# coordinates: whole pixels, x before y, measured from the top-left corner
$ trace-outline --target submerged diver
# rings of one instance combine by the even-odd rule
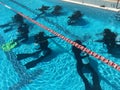
[[[89,57],[89,55],[88,54],[80,55],[83,53],[82,50],[79,49],[74,46],[72,46],[72,51],[74,54],[76,61],[77,59],[77,64],[76,65],[78,74],[79,74],[83,81],[85,85],[85,90],[101,90],[100,84],[99,81],[99,77],[95,70],[92,68],[88,60],[87,61],[87,57]],[[85,68],[89,70],[92,74],[93,85],[90,84],[87,79],[84,75],[83,70],[83,68]],[[82,45],[82,42],[79,40],[75,40],[75,42],[81,45]],[[83,58],[85,60],[83,63]],[[85,47],[84,44],[83,46]]]
[[[55,36],[46,36],[45,37],[44,32],[40,32],[39,34],[35,35],[34,39],[35,37],[35,43],[39,45],[40,46],[37,50],[41,51],[42,52],[40,57],[37,59],[27,63],[26,65],[25,63],[26,68],[29,69],[34,67],[35,66],[45,58],[49,55],[50,55],[52,51],[48,46],[49,42],[48,43],[48,39],[57,37]]]
[[[18,35],[16,39],[14,39],[7,43],[2,45],[2,49],[5,51],[9,51],[17,46],[18,46],[19,43],[24,42],[28,40],[29,26],[28,25],[24,23],[23,25],[22,23],[22,25],[18,27],[18,32],[17,30],[18,34]]]
[[[75,24],[81,17],[82,19],[83,14],[79,11],[75,11],[72,15],[67,18],[69,18],[67,22],[68,26],[69,25]]]
[[[20,42],[18,43],[23,42],[28,40],[29,29],[29,26],[25,23],[23,23],[20,27],[19,25],[17,32],[18,32],[17,39],[13,40],[16,42]]]
[[[116,41],[117,35],[109,29],[108,28],[104,29],[104,32],[100,34],[104,35],[103,36],[102,40],[95,40],[98,42],[103,42],[103,45],[106,45],[108,52],[110,53],[112,48],[116,47],[116,43],[117,45]]]
[[[16,14],[13,18],[12,16],[12,21],[9,22],[5,24],[1,25],[0,26],[1,28],[10,27],[5,30],[4,31],[5,33],[11,30],[12,30],[15,25],[19,26],[24,23],[24,21],[23,17],[18,14]]]
[[[51,13],[54,15],[60,15],[61,13],[62,7],[58,5],[57,4],[54,8],[54,9]]]
[[[41,5],[43,6],[35,10],[38,10],[42,13],[40,14],[44,14],[46,10],[47,10],[51,7],[43,5]]]
[[[44,32],[40,32],[40,33],[34,36],[35,42],[35,44],[39,45],[40,47],[37,49],[46,50],[48,49],[48,43],[49,45],[48,40],[48,39],[58,37],[56,36],[46,36],[45,37]]]
[[[45,58],[50,55],[52,50],[48,47],[48,43],[49,45],[48,40],[48,39],[57,37],[55,36],[46,36],[45,37],[44,32],[40,32],[40,33],[34,36],[35,42],[35,44],[39,45],[39,48],[37,49],[38,50],[32,53],[29,53],[17,54],[17,60],[21,60],[26,58],[31,57],[35,55],[38,55],[40,52],[40,57],[37,59],[27,63],[25,65],[27,69],[33,68],[35,66]]]

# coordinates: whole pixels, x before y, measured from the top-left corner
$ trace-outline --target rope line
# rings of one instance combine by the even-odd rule
[[[25,15],[19,12],[6,4],[2,2],[0,2],[0,4],[9,9],[20,15],[33,23],[46,30],[57,36],[70,44],[83,51],[96,58],[97,59],[98,59],[110,66],[119,71],[120,71],[120,66],[117,64],[108,59],[107,59],[104,57],[94,52],[89,49],[88,49],[81,45],[73,41],[68,38],[67,38],[64,36],[58,33],[47,27],[40,23]]]

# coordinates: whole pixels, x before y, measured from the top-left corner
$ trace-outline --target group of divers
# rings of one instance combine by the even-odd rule
[[[76,66],[77,68],[78,73],[82,79],[85,85],[85,90],[101,90],[100,84],[99,81],[99,77],[95,70],[94,70],[90,64],[88,59],[87,59],[89,56],[88,54],[83,52],[83,51],[79,49],[74,46],[72,46],[72,51],[74,55],[77,62]],[[0,26],[2,28],[6,27],[10,27],[10,29],[8,29],[4,30],[5,33],[12,29],[13,27],[17,26],[17,34],[18,32],[17,38],[13,40],[7,44],[3,45],[2,47],[4,51],[8,51],[17,46],[21,43],[28,41],[29,37],[29,26],[26,22],[25,24],[24,18],[21,15],[17,14],[12,18],[12,21]],[[43,55],[37,59],[27,63],[25,65],[27,69],[33,68],[35,66],[40,62],[46,57],[51,54],[51,50],[52,51],[49,47],[49,44],[48,39],[58,37],[56,36],[46,36],[44,32],[39,32],[38,34],[34,35],[34,43],[38,45],[36,46],[39,46],[36,51],[32,53],[27,53],[19,54],[15,55],[17,56],[17,60],[22,60],[28,57],[30,57],[40,53],[42,50],[43,54]],[[102,35],[104,37],[100,40],[96,40],[96,42],[104,43],[102,44],[107,47],[108,53],[111,53],[111,49],[118,47],[119,49],[120,45],[120,39],[117,34],[111,31],[110,29],[106,28],[105,28],[103,32],[98,35]],[[68,17],[68,25],[70,25],[76,23],[76,19],[77,20],[83,16],[80,11],[75,11],[72,15]],[[83,68],[85,68],[89,69],[92,74],[93,85],[92,86],[84,75],[83,70]],[[51,13],[55,15],[60,15],[62,7],[58,5],[56,5],[54,9]],[[38,10],[40,10],[43,15],[47,9],[48,10],[51,7],[47,6],[44,6],[44,4],[42,7],[37,9]],[[83,45],[81,40],[77,40],[73,41],[85,47],[87,46]],[[85,60],[86,59],[86,62]]]

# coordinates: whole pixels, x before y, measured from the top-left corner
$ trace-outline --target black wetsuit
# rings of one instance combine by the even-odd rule
[[[74,46],[72,46],[72,51],[74,54],[75,58],[77,61],[76,65],[78,74],[79,74],[83,81],[85,85],[85,90],[101,90],[101,87],[100,87],[98,74],[96,72],[91,66],[88,62],[88,64],[83,64],[82,59],[86,57],[88,57],[88,55],[82,56],[80,55],[82,51]],[[91,86],[87,79],[84,75],[82,71],[83,67],[84,67],[89,70],[90,70],[90,71],[93,75],[92,76],[93,82],[93,86]],[[74,41],[78,43],[79,44],[83,44],[78,40]]]
[[[35,43],[39,44],[40,46],[40,48],[38,49],[47,50],[48,48],[48,43],[49,45],[48,40],[48,39],[56,37],[57,36],[44,36],[44,34],[39,34],[34,37],[35,39]]]
[[[21,25],[18,29],[19,34],[16,40],[17,41],[24,40],[22,41],[27,41],[28,39],[29,27],[27,24],[22,24],[24,25]]]

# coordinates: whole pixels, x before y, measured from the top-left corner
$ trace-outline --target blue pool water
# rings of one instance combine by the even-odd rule
[[[0,60],[1,60],[0,65],[1,70],[0,71],[0,81],[1,79],[0,86],[0,90],[84,90],[84,84],[81,78],[78,74],[76,68],[76,61],[73,54],[71,50],[71,45],[67,43],[59,38],[54,38],[49,40],[49,46],[52,50],[52,54],[49,56],[35,67],[29,70],[27,70],[24,66],[24,64],[37,58],[37,56],[24,59],[23,61],[17,61],[16,56],[16,54],[23,53],[30,53],[35,51],[35,46],[32,42],[32,36],[41,31],[45,31],[47,35],[52,35],[52,34],[26,20],[25,20],[30,26],[30,40],[26,43],[20,45],[20,46],[15,48],[9,52],[4,52],[1,48],[0,51],[0,55],[1,53]],[[33,18],[37,17],[36,13],[40,14],[35,9],[43,5],[48,5],[52,7],[59,4],[63,7],[63,15],[59,16],[53,16],[49,14],[49,10],[46,15],[41,18],[40,16],[37,20],[37,21],[52,29],[61,34],[73,40],[79,39],[82,40],[83,44],[87,46],[87,48],[88,48],[111,60],[120,65],[119,59],[120,57],[119,55],[115,56],[108,54],[106,49],[105,49],[101,43],[93,42],[103,37],[99,36],[97,36],[96,33],[101,33],[104,29],[105,28],[109,28],[113,31],[119,33],[120,33],[119,26],[119,22],[113,20],[115,19],[111,16],[106,19],[106,16],[95,15],[95,16],[89,14],[85,12],[86,10],[78,5],[75,4],[65,3],[58,0],[30,0],[28,1],[24,0],[16,1],[21,4],[33,10],[33,12],[22,7],[16,4],[10,0],[0,0],[22,13],[32,18]],[[98,74],[100,78],[100,83],[102,90],[120,90],[120,85],[119,87],[120,80],[119,71],[116,70],[98,60],[93,57],[90,57],[90,63],[96,71]],[[68,26],[66,22],[67,21],[67,17],[72,14],[72,12],[79,9],[84,12],[83,22],[81,22],[77,25],[73,26]],[[17,27],[15,29],[9,32],[5,33],[2,31],[7,28],[0,28],[0,45],[1,45],[15,38],[16,37],[16,33]],[[1,10],[0,11],[0,24],[2,24],[6,23],[11,20],[11,17],[15,15],[15,13],[1,5],[0,6]],[[89,73],[85,73],[85,75],[89,80],[90,83],[92,83],[91,74]]]

